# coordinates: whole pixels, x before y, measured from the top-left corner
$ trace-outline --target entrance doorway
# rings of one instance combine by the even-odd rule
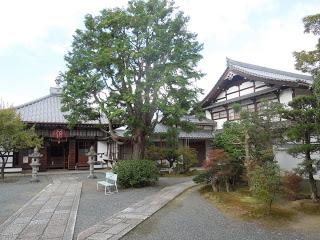
[[[67,153],[67,148],[65,143],[60,143],[60,144],[53,142],[51,142],[49,147],[48,148],[48,168],[62,169],[65,168],[65,164],[67,157],[66,159]]]

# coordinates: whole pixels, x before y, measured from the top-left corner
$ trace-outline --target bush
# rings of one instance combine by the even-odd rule
[[[177,165],[177,171],[180,173],[185,173],[189,171],[190,167],[195,166],[197,163],[198,162],[197,157],[197,153],[194,149],[186,147],[180,147],[177,151],[177,155],[180,156]]]
[[[266,204],[269,215],[271,212],[271,208],[272,204],[275,199],[276,193],[278,192],[281,180],[280,175],[280,170],[279,165],[274,162],[266,162],[261,166],[257,165],[253,170],[249,172],[249,178],[250,190],[257,199]]]
[[[154,161],[148,160],[122,160],[117,163],[114,168],[114,173],[118,174],[118,181],[122,187],[139,187],[148,186],[156,183],[158,179],[159,175],[159,171]]]
[[[211,171],[207,171],[203,172],[194,177],[193,176],[193,181],[196,183],[209,183],[211,181],[212,173]]]
[[[145,150],[145,159],[152,160],[161,160],[165,158],[165,153],[163,148],[152,145],[150,146],[148,146]]]
[[[283,178],[283,182],[284,192],[288,200],[295,200],[299,199],[299,192],[301,189],[301,185],[300,185],[303,179],[302,177],[293,172],[286,172]]]

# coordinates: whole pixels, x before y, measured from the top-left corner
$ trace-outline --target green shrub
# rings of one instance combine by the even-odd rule
[[[180,147],[177,151],[177,155],[180,156],[180,159],[178,159],[176,170],[180,173],[184,173],[188,172],[191,167],[195,166],[198,162],[197,158],[197,154],[196,150],[191,148],[185,147]]]
[[[196,183],[209,183],[212,176],[212,171],[207,171],[203,172],[199,174],[194,177],[193,176],[193,181]]]
[[[249,172],[249,178],[250,190],[257,199],[266,204],[269,215],[271,212],[271,206],[275,199],[276,194],[279,190],[280,185],[281,181],[279,165],[274,162],[266,162],[261,166],[257,165],[253,170]]]
[[[155,184],[158,179],[159,175],[159,171],[154,161],[148,160],[122,160],[117,163],[113,169],[114,173],[118,174],[118,181],[121,186],[126,187],[141,187],[150,185]]]

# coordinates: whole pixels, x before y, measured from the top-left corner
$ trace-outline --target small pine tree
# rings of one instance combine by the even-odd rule
[[[272,205],[275,199],[276,194],[278,191],[281,183],[280,170],[279,166],[275,162],[271,161],[269,162],[265,162],[262,166],[256,165],[252,171],[249,172],[250,179],[249,183],[250,185],[250,189],[253,194],[257,199],[266,204],[269,215],[271,212]]]

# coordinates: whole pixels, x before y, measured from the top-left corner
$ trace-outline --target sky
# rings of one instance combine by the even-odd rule
[[[204,94],[208,93],[226,68],[226,57],[236,60],[278,69],[295,72],[294,65],[293,51],[313,49],[316,43],[316,37],[303,33],[302,17],[320,12],[320,0],[175,0],[176,5],[190,17],[189,30],[198,34],[198,41],[204,44],[204,48],[202,52],[203,58],[199,64],[199,68],[206,74],[202,79],[198,81],[198,86],[204,89]],[[49,94],[49,88],[55,86],[55,80],[60,71],[65,71],[64,56],[70,48],[75,30],[83,27],[84,16],[89,13],[97,16],[103,8],[126,7],[127,1],[121,0],[58,0],[53,1],[45,0],[2,0],[0,4],[0,99],[8,104],[16,106],[36,99]]]

